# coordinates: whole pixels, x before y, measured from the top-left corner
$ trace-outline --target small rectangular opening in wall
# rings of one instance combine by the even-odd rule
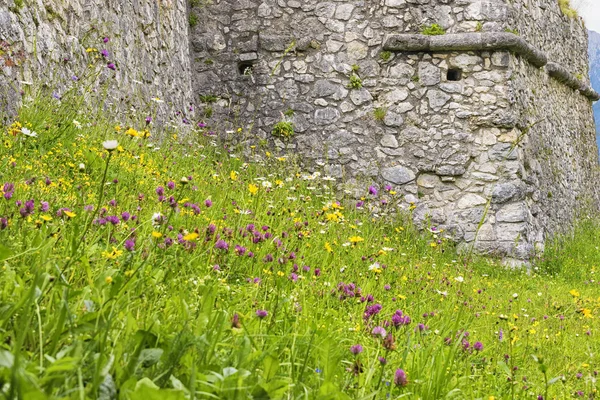
[[[462,77],[462,72],[460,69],[456,68],[449,68],[447,74],[447,81],[460,81]]]
[[[253,63],[250,61],[242,61],[238,63],[238,73],[243,76],[247,76],[252,75],[253,71]]]

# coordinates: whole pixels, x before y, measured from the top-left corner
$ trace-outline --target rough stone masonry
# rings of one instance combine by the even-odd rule
[[[328,174],[364,191],[365,183],[391,184],[401,195],[401,206],[414,205],[413,217],[420,225],[441,228],[455,240],[482,253],[525,259],[531,257],[548,236],[570,225],[582,207],[598,208],[598,160],[591,104],[599,96],[589,87],[586,31],[581,20],[565,18],[555,0],[363,0],[348,1],[286,0],[214,0],[210,6],[192,10],[202,22],[192,30],[193,82],[195,94],[214,103],[204,105],[212,112],[211,123],[225,123],[224,130],[252,122],[255,135],[281,148],[291,148],[310,165],[321,165]],[[296,132],[289,144],[271,134],[274,125],[283,120],[292,121]],[[420,32],[437,23],[446,34],[432,37]]]
[[[398,207],[411,208],[415,221],[423,226],[436,226],[468,249],[519,259],[530,258],[549,236],[570,227],[579,210],[599,210],[598,160],[591,103],[599,97],[588,85],[587,32],[581,20],[565,18],[555,0],[198,0],[186,5],[185,0],[66,0],[60,6],[25,0],[23,8],[16,8],[13,0],[0,0],[0,39],[32,55],[34,39],[38,47],[36,58],[24,64],[26,77],[49,74],[48,65],[55,66],[54,73],[70,76],[61,61],[65,53],[85,51],[81,36],[90,26],[112,28],[118,60],[116,96],[135,93],[139,81],[144,83],[144,96],[134,96],[133,104],[156,94],[173,109],[185,112],[190,103],[198,103],[197,111],[218,132],[232,132],[243,126],[244,135],[224,134],[225,138],[246,146],[260,142],[298,154],[308,168],[320,169],[339,180],[341,188],[360,194],[369,183],[391,184],[397,192]],[[293,123],[295,135],[287,141],[272,135],[273,127],[282,120]],[[3,76],[18,82],[21,70],[2,64]],[[437,23],[446,33],[438,36],[424,35],[432,25]]]

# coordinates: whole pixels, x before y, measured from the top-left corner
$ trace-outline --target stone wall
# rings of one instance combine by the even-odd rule
[[[263,139],[282,151],[295,151],[308,167],[318,167],[345,184],[339,186],[359,196],[368,183],[391,184],[398,193],[398,207],[414,206],[413,216],[418,223],[443,228],[450,237],[479,251],[523,259],[530,257],[547,236],[570,224],[584,197],[592,207],[598,205],[597,191],[593,190],[597,160],[590,101],[598,98],[587,82],[587,36],[581,21],[563,17],[555,0],[453,0],[437,1],[385,0],[376,1],[214,0],[211,6],[193,10],[203,22],[192,31],[193,77],[194,90],[202,101],[206,120],[215,130],[234,132],[242,126],[244,134],[230,133],[229,140],[247,145]],[[434,23],[445,29],[447,36],[430,43],[429,36],[400,37],[399,33],[417,33]],[[296,133],[290,141],[272,136],[271,130],[278,121],[292,121]]]
[[[5,111],[14,111],[18,107],[20,92],[28,82],[46,83],[59,98],[71,85],[72,79],[94,76],[91,88],[106,82],[107,92],[107,106],[116,105],[128,109],[135,107],[143,116],[149,110],[157,111],[160,119],[165,120],[171,117],[173,111],[187,111],[192,101],[191,91],[187,7],[186,0],[71,0],[57,1],[35,0],[0,0],[0,106]],[[166,103],[151,102],[151,98],[159,98]],[[108,50],[108,58],[100,54],[100,50]],[[108,63],[114,63],[116,70],[107,68]],[[107,44],[102,41],[104,37],[110,38]]]

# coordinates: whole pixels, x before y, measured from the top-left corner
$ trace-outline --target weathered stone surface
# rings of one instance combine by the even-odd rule
[[[340,115],[337,109],[330,107],[321,109],[315,111],[314,120],[317,125],[327,125],[331,124],[335,122],[339,119]]]
[[[438,109],[443,106],[450,100],[451,96],[444,92],[440,90],[436,90],[432,89],[427,92],[427,97],[429,101],[429,105],[434,109]]]
[[[483,197],[472,193],[469,193],[459,199],[457,205],[459,209],[469,209],[478,206],[486,204],[487,200]]]
[[[384,135],[380,143],[383,147],[393,148],[397,148],[399,145],[397,140],[395,136],[391,135],[387,134],[389,135]]]
[[[414,172],[406,167],[400,166],[395,166],[382,169],[381,173],[383,178],[387,181],[396,184],[402,185],[410,182],[415,180],[416,176]]]
[[[427,220],[444,226],[449,237],[472,243],[479,252],[525,258],[544,237],[569,225],[582,198],[597,206],[600,200],[593,183],[600,180],[593,166],[597,162],[590,103],[595,94],[571,73],[576,72],[587,78],[585,29],[578,22],[562,19],[555,0],[381,0],[377,1],[255,0],[221,0],[196,11],[201,22],[191,30],[194,95],[216,95],[219,99],[207,124],[233,130],[242,122],[255,120],[256,137],[277,146],[269,131],[291,107],[297,135],[289,141],[305,166],[330,165],[326,170],[349,179],[347,184],[361,186],[364,178],[393,185],[399,206],[418,205],[413,214],[417,222]],[[438,23],[446,29],[446,35],[426,36],[419,33],[422,26]],[[240,76],[240,61],[252,63],[251,76]],[[360,77],[362,88],[350,89],[350,76]],[[285,53],[294,37],[296,46]],[[475,32],[479,22],[483,30]]]
[[[158,7],[155,0],[136,0],[133,8],[131,2],[94,0],[64,0],[60,1],[24,1],[17,7],[13,1],[0,1],[0,92],[0,115],[15,111],[19,104],[19,87],[25,82],[49,84],[57,97],[64,95],[75,76],[81,81],[87,75],[96,77],[93,81],[85,82],[87,88],[98,90],[98,84],[103,84],[102,92],[110,93],[111,109],[122,99],[129,99],[122,103],[121,110],[134,107],[138,110],[155,110],[154,123],[159,125],[167,123],[176,110],[190,118],[189,106],[194,102],[191,83],[192,61],[189,50],[220,52],[227,48],[224,34],[217,30],[201,35],[190,36],[188,30],[187,4],[185,0],[169,0],[164,7]],[[160,107],[150,99],[157,97],[164,101]],[[103,50],[107,51],[107,58],[98,53]],[[103,42],[104,34],[109,37],[108,43]],[[115,70],[107,68],[110,63],[114,64]]]
[[[427,86],[431,86],[436,85],[440,83],[441,77],[441,73],[440,69],[436,66],[430,63],[426,62],[421,62],[418,67],[418,71],[419,81],[422,85]]]

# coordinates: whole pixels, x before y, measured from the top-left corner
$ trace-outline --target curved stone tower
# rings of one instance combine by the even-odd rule
[[[444,229],[453,238],[479,252],[523,259],[530,257],[548,236],[570,226],[578,210],[598,207],[598,155],[591,104],[599,97],[588,85],[587,34],[581,20],[564,17],[555,0],[213,0],[208,6],[189,10],[199,22],[191,31],[192,79],[196,99],[202,101],[207,122],[225,131],[241,127],[252,132],[231,138],[240,141],[268,140],[275,147],[293,149],[308,165],[324,167],[325,172],[356,188],[374,182],[393,186],[402,207],[413,203],[415,221]],[[275,123],[290,120],[296,133],[287,143],[271,134]]]

